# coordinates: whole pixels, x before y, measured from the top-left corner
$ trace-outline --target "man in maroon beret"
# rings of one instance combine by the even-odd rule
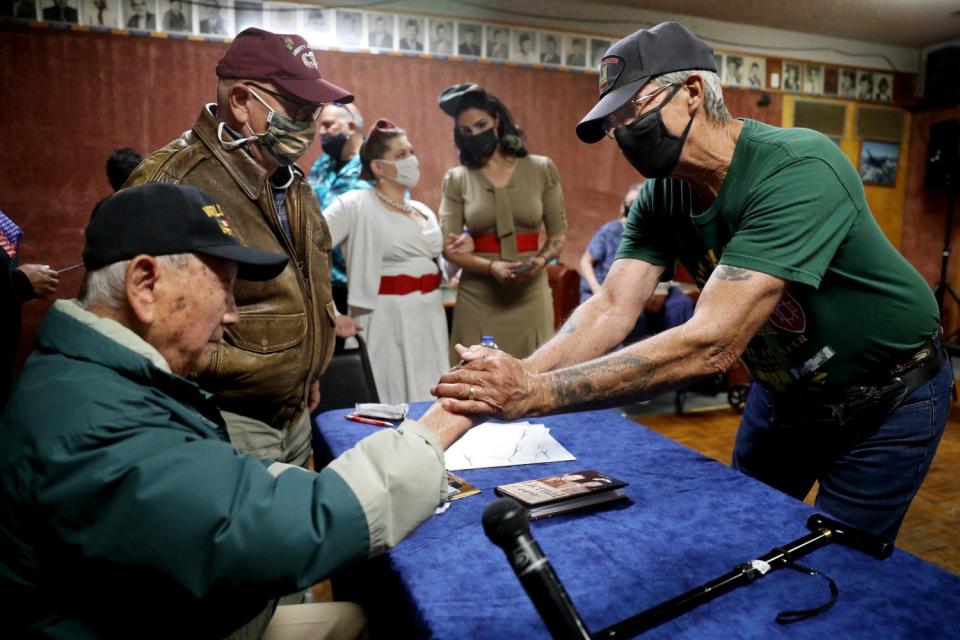
[[[246,245],[287,255],[290,259],[287,268],[270,283],[238,282],[235,294],[242,322],[227,329],[208,370],[200,376],[200,385],[216,394],[235,446],[258,457],[304,466],[310,451],[310,411],[319,404],[319,378],[333,351],[335,313],[331,297],[329,265],[330,238],[315,196],[296,163],[314,141],[317,117],[326,102],[350,103],[354,98],[348,91],[322,78],[316,54],[302,37],[249,28],[239,33],[217,65],[216,103],[204,105],[192,130],[144,159],[125,186],[157,181],[196,186],[216,199],[229,214],[229,225],[239,241]]]

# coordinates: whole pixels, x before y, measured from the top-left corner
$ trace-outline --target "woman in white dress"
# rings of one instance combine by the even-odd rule
[[[408,199],[405,193],[419,181],[419,163],[404,131],[391,122],[381,119],[374,124],[360,151],[363,178],[374,181],[374,189],[350,191],[338,197],[323,212],[335,245],[344,244],[349,285],[348,302],[349,314],[362,328],[381,402],[394,403],[431,400],[430,389],[447,369],[447,329],[440,289],[441,274],[437,261],[442,249],[441,232],[434,212],[424,204]]]

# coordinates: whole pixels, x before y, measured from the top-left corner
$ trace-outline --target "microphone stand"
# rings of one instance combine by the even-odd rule
[[[941,323],[943,318],[945,299],[945,294],[949,294],[956,305],[960,308],[960,297],[948,282],[947,273],[952,249],[951,247],[954,212],[955,192],[953,184],[953,176],[955,165],[947,170],[945,179],[947,194],[947,211],[939,281],[935,286],[935,296],[941,316]],[[948,336],[944,336],[944,341],[947,345],[948,351],[957,349],[952,339],[957,337],[958,332],[954,332]]]

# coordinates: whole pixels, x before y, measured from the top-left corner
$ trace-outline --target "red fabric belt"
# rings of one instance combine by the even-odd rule
[[[379,295],[406,295],[418,291],[424,294],[429,293],[439,288],[441,280],[441,274],[439,272],[416,277],[406,275],[382,276],[380,282]]]
[[[490,233],[473,236],[475,252],[500,254],[500,242],[496,234]],[[539,250],[539,233],[526,233],[516,235],[518,252],[533,252]]]

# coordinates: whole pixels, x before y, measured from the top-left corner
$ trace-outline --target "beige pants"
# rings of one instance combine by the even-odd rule
[[[222,415],[232,442],[238,449],[259,459],[267,459],[305,467],[311,451],[311,422],[308,410],[304,411],[298,419],[290,423],[286,428],[277,429],[265,423],[246,416],[224,411]]]
[[[326,602],[277,606],[271,618],[273,610],[273,602],[258,616],[229,636],[226,640],[353,640],[366,637],[366,619],[362,608],[356,604],[347,602]]]

